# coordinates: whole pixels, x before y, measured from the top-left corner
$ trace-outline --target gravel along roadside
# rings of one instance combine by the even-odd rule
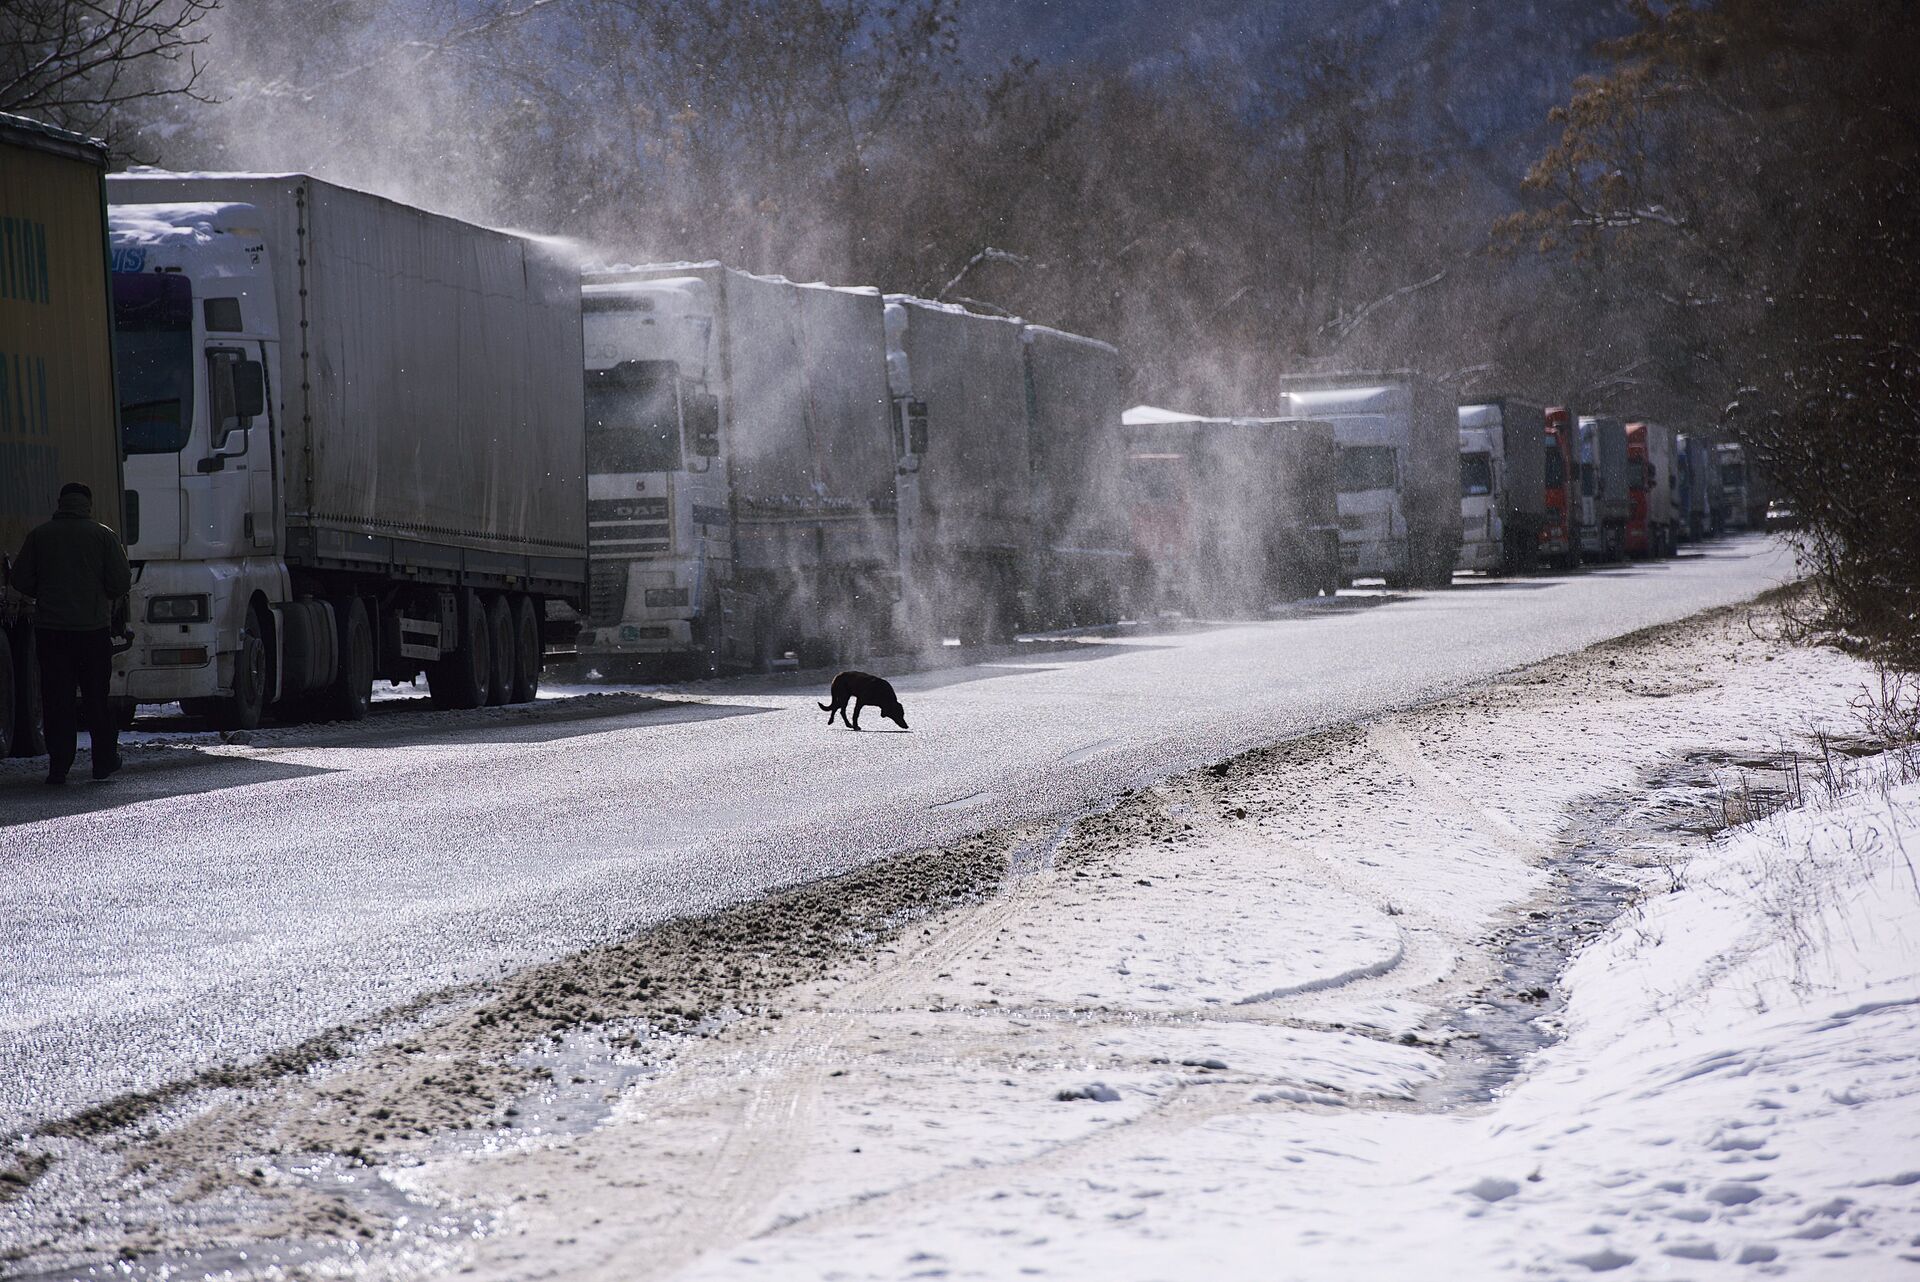
[[[485,1277],[813,1276],[856,1259],[851,1276],[905,1276],[915,1266],[887,1231],[1053,1172],[1093,1173],[1177,1147],[1180,1136],[1274,1109],[1347,1114],[1471,1110],[1510,1081],[1553,1035],[1565,959],[1627,904],[1674,875],[1672,847],[1765,808],[1824,734],[1844,733],[1866,673],[1850,659],[1773,640],[1766,606],[1721,610],[1520,670],[1443,701],[1248,753],[1072,816],[910,854],[419,1004],[256,1066],[239,1066],[152,1096],[124,1099],[0,1144],[0,1264],[57,1277],[109,1262],[137,1276],[417,1275],[447,1266]],[[1034,1237],[1094,1228],[1034,1223]]]

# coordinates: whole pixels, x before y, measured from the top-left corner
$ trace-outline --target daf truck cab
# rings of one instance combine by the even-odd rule
[[[707,282],[694,277],[596,281],[591,276],[582,291],[590,565],[587,627],[580,641],[582,656],[613,675],[639,675],[661,667],[703,667],[720,654],[720,592],[730,586],[731,528],[726,470],[720,463],[718,398],[709,385],[708,351],[714,311]]]

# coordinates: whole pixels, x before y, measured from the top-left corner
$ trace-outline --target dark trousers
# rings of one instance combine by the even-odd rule
[[[108,629],[81,631],[35,629],[41,687],[43,724],[49,755],[49,778],[65,778],[76,755],[77,731],[81,717],[92,738],[92,759],[95,776],[117,762],[117,724],[108,700],[112,660],[111,638]]]

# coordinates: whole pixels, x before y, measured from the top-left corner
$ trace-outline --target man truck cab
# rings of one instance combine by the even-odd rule
[[[114,331],[125,462],[128,551],[136,572],[132,606],[135,646],[123,671],[116,673],[114,695],[134,703],[184,701],[190,709],[214,712],[221,692],[248,691],[242,721],[258,720],[257,706],[270,697],[268,640],[249,607],[257,599],[280,603],[291,595],[286,567],[280,559],[272,418],[266,370],[277,363],[279,346],[275,291],[254,209],[240,204],[197,207],[117,206],[112,210]]]

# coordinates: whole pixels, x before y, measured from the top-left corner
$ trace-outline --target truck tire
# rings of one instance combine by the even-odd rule
[[[227,731],[256,729],[263,718],[269,686],[268,651],[266,641],[267,629],[258,608],[249,607],[234,664],[234,687],[232,695],[194,702],[196,708],[209,718],[217,729]]]
[[[510,699],[516,664],[515,644],[516,630],[505,594],[488,594],[485,603],[489,658],[486,701],[488,706],[504,706]]]
[[[490,635],[485,606],[476,592],[462,593],[458,611],[458,646],[454,651],[427,666],[431,701],[435,707],[445,709],[471,709],[485,704],[491,674]]]
[[[11,719],[0,724],[0,732],[11,731],[9,747],[0,756],[33,757],[46,752],[42,720],[42,706],[36,642],[31,628],[21,628],[9,648],[11,653],[11,677],[6,686],[11,692]]]
[[[515,636],[513,678],[509,701],[516,704],[531,702],[537,698],[543,665],[542,639],[533,601],[526,596],[515,596],[511,606]]]
[[[359,721],[366,718],[370,708],[375,661],[373,634],[365,604],[359,597],[347,597],[333,601],[339,636],[339,647],[335,679],[326,690],[321,710],[330,720]]]

